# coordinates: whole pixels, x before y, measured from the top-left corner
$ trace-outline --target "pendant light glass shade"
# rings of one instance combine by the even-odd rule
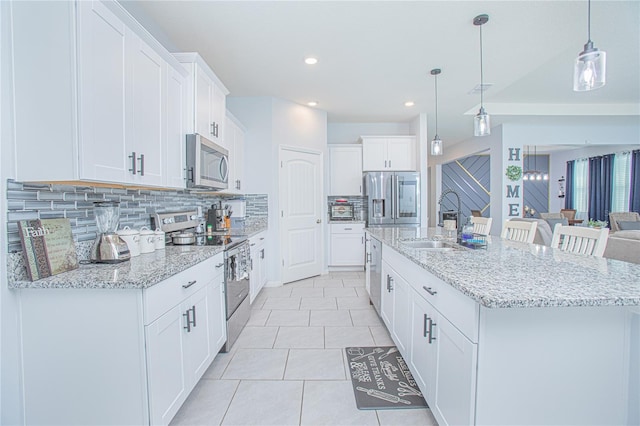
[[[574,91],[587,91],[599,88],[606,84],[606,53],[593,47],[593,44],[590,40],[585,46],[585,50],[577,57],[574,69]]]
[[[442,141],[438,135],[438,95],[437,76],[441,73],[441,69],[436,68],[431,70],[431,75],[434,75],[435,79],[435,136],[431,143],[431,155],[436,156],[443,155],[443,146]]]
[[[443,155],[443,152],[442,141],[437,134],[434,139],[431,142],[431,155],[436,156]]]
[[[590,91],[601,87],[606,84],[606,53],[594,47],[590,35],[590,0],[588,2],[588,40],[584,47],[583,51],[577,57],[574,67],[574,78],[573,91]]]
[[[483,107],[481,107],[478,113],[474,118],[474,136],[485,136],[490,135],[490,117],[485,111]]]
[[[485,88],[483,80],[483,54],[482,31],[482,25],[488,22],[489,16],[485,14],[474,17],[473,24],[479,27],[480,31],[480,71],[481,81],[480,86],[481,104],[479,112],[474,118],[474,136],[485,136],[490,135],[490,117],[486,112],[483,106],[483,93]]]

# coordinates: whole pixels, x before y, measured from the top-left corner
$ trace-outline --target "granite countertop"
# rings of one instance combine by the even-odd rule
[[[546,246],[508,241],[496,236],[488,237],[487,248],[436,251],[413,249],[401,244],[400,239],[445,239],[444,231],[440,228],[394,228],[366,228],[367,232],[423,268],[485,307],[492,308],[592,306],[640,306],[640,265],[609,259],[568,253]]]
[[[355,224],[353,223],[362,224],[366,224],[366,221],[364,220],[357,220],[353,219],[355,220],[329,220],[328,224]]]
[[[157,250],[151,253],[139,255],[119,264],[81,264],[78,269],[35,281],[29,281],[26,277],[25,268],[21,253],[10,253],[8,260],[8,286],[13,289],[30,288],[129,289],[141,289],[149,287],[212,257],[224,250],[222,246],[169,246],[162,250]],[[251,237],[267,229],[266,221],[246,223],[244,227],[232,229],[233,235]],[[87,257],[83,255],[79,255],[80,259]]]

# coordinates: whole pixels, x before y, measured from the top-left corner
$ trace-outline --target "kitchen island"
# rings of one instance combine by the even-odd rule
[[[490,236],[486,248],[470,249],[455,245],[449,250],[415,249],[405,243],[414,240],[446,239],[440,229],[412,228],[367,228],[368,236],[382,242],[382,282],[370,284],[382,286],[381,316],[414,375],[440,424],[638,424],[640,417],[640,266],[620,261],[569,254],[549,247],[503,240]]]

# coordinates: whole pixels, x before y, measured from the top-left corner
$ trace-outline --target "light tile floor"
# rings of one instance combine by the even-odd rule
[[[363,272],[337,272],[292,283],[276,288],[264,288],[252,305],[252,314],[249,322],[229,353],[219,354],[173,420],[171,425],[437,425],[429,409],[371,410],[357,410],[347,367],[344,347],[353,346],[394,345],[391,338],[371,305],[366,292]]]

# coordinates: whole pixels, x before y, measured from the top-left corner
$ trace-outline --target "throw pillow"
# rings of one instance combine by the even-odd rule
[[[557,224],[561,224],[565,226],[568,226],[568,219],[563,217],[564,218],[558,219],[546,219],[546,221],[549,225],[552,231],[553,231],[556,225]]]
[[[627,239],[640,240],[640,233],[635,230],[630,230],[626,231],[618,231],[613,234],[611,234],[611,237],[623,238]]]
[[[617,224],[620,230],[640,230],[640,221],[618,221]]]

